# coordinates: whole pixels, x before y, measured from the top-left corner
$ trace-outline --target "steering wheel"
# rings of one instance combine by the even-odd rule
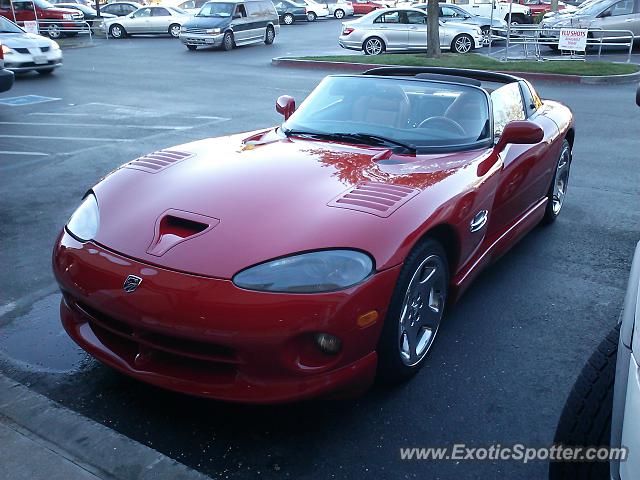
[[[433,116],[435,117],[430,117],[422,121],[416,128],[426,128],[434,124],[438,124],[445,128],[453,129],[463,137],[467,135],[465,131],[461,125],[455,121],[447,117],[443,116]]]

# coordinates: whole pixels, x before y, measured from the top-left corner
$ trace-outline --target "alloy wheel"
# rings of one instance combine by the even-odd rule
[[[443,316],[446,289],[445,268],[440,258],[436,255],[430,255],[421,262],[413,274],[406,291],[401,310],[398,332],[398,346],[402,362],[408,366],[413,366],[419,363],[425,356],[432,344]]]
[[[181,30],[181,26],[176,24],[171,26],[170,31],[171,36],[175,38],[178,38]]]
[[[48,36],[53,39],[57,39],[61,37],[62,35],[60,27],[56,24],[53,24],[48,27],[47,32]]]
[[[472,46],[472,42],[469,36],[465,35],[460,35],[455,41],[454,50],[458,53],[467,53],[471,50]]]
[[[558,215],[563,205],[568,183],[570,164],[570,148],[566,145],[562,150],[556,171],[554,185],[553,189],[552,208],[554,215]]]
[[[366,41],[364,47],[365,53],[368,55],[377,55],[381,53],[383,49],[383,45],[381,40],[377,38],[371,38]]]
[[[343,18],[345,14],[343,10],[337,9],[334,14],[335,18],[340,19],[342,19]]]
[[[290,25],[293,24],[294,20],[293,16],[289,14],[288,14],[284,16],[283,20],[286,25]]]

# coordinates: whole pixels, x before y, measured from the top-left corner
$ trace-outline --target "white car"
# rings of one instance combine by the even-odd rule
[[[409,51],[425,51],[427,47],[427,15],[423,10],[411,8],[387,8],[375,10],[358,19],[343,23],[342,32],[338,39],[338,43],[342,48],[362,51],[367,55],[377,55],[386,52]],[[481,48],[483,41],[483,32],[479,26],[453,22],[441,23],[439,27],[441,49],[451,50],[457,53],[467,53],[476,48]]]
[[[53,40],[39,35],[28,33],[5,17],[0,16],[0,42],[4,58],[4,68],[17,73],[22,73],[34,70],[43,75],[51,74],[54,70],[62,65],[62,54],[59,45]]]
[[[176,7],[172,7],[151,6],[141,8],[130,14],[125,16],[104,20],[103,29],[110,37],[120,39],[129,35],[140,34],[170,34],[173,38],[178,38],[180,34],[182,24],[188,21],[193,17],[186,12]]]
[[[530,24],[534,23],[530,7],[513,2],[511,6],[507,1],[494,1],[492,6],[492,2],[487,0],[468,0],[465,2],[460,2],[457,0],[441,0],[439,4],[455,4],[472,15],[476,15],[491,18],[493,9],[493,18],[508,21],[510,7],[511,9],[511,21],[512,25],[525,24]]]
[[[329,17],[329,8],[325,4],[321,4],[316,2],[312,0],[296,0],[298,4],[305,6],[307,11],[307,20],[311,22],[316,20],[318,18],[324,18]]]
[[[325,3],[329,11],[329,14],[333,16],[338,19],[342,19],[346,16],[354,16],[354,10],[352,2],[347,0],[325,0]]]

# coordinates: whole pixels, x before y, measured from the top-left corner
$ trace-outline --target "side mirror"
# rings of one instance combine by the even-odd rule
[[[295,101],[292,97],[287,95],[283,95],[278,98],[276,102],[276,111],[282,115],[286,121],[294,112],[296,107],[295,105]]]
[[[612,11],[608,10],[603,12],[597,17],[600,18],[606,18],[611,16],[611,12]]]
[[[526,121],[513,121],[508,123],[505,127],[496,145],[496,150],[500,151],[508,144],[534,144],[542,141],[544,137],[544,132],[542,128],[533,122],[524,120]]]

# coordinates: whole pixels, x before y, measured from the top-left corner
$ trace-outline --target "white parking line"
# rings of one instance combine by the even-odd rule
[[[49,154],[41,152],[37,152],[11,151],[0,151],[0,155],[17,155],[38,156],[48,156]]]
[[[119,142],[130,142],[138,139],[128,139],[106,138],[84,137],[68,137],[48,136],[26,135],[0,135],[0,138],[11,138],[16,139],[20,138],[29,139],[59,140],[78,141],[96,141]]]
[[[108,124],[100,123],[102,124],[86,123],[80,125],[76,123],[61,123],[39,122],[4,122],[0,121],[0,125],[20,125],[43,126],[72,126],[79,127],[77,126],[88,127],[112,127],[135,128],[147,129],[168,130],[185,130],[195,128],[192,126],[170,126],[148,125],[137,125],[114,123],[116,124]]]

